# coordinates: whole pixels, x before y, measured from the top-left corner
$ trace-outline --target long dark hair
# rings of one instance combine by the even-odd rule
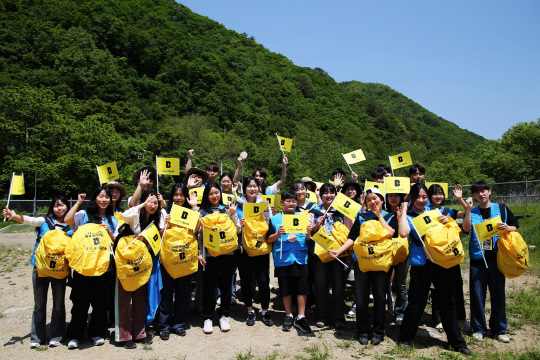
[[[204,190],[203,196],[200,207],[201,209],[210,214],[212,213],[212,209],[211,208],[212,206],[209,200],[209,194],[211,189],[216,188],[221,192],[220,186],[216,183],[212,183],[207,183]],[[218,204],[223,205],[223,204],[221,196]]]
[[[261,193],[264,194],[266,193],[266,189],[267,187],[266,182],[267,174],[265,170],[261,168],[253,171],[252,176],[253,177],[255,177],[256,173],[259,172],[260,176],[264,178],[263,182],[260,184],[259,185],[261,189]]]
[[[167,213],[170,213],[173,205],[174,204],[173,197],[179,189],[181,190],[185,198],[184,204],[181,206],[188,208],[189,208],[189,204],[188,204],[187,200],[189,197],[189,190],[185,184],[181,183],[176,183],[171,190],[170,194],[169,203],[167,209]]]
[[[63,195],[56,195],[51,201],[49,208],[47,212],[46,217],[57,220],[56,216],[53,209],[57,201],[59,201],[67,206],[66,215],[69,210],[70,210],[70,206],[67,198]]]
[[[99,224],[103,221],[99,215],[99,210],[96,201],[97,196],[104,190],[106,194],[110,199],[109,204],[105,210],[105,214],[108,221],[111,226],[113,225],[112,216],[113,218],[114,213],[112,197],[110,190],[107,186],[100,186],[91,194],[90,201],[86,209],[86,211],[89,221],[95,223]],[[114,232],[112,228],[111,231]]]
[[[160,230],[161,202],[157,200],[158,204],[158,207],[155,213],[150,215],[147,221],[146,216],[146,208],[142,207],[140,210],[139,219],[141,230],[143,230],[153,221],[156,227]],[[144,192],[139,200],[141,204],[145,202],[150,195],[153,195],[157,197],[156,195],[150,192]]]
[[[391,206],[388,201],[388,195],[390,194],[385,194],[385,202],[384,207],[385,211],[390,212],[391,212]],[[396,193],[398,194],[400,198],[400,203],[399,201],[398,207],[404,202],[405,194],[401,193]]]

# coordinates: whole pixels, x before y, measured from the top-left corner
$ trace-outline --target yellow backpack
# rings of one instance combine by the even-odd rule
[[[393,261],[393,255],[392,240],[389,231],[382,226],[379,221],[373,220],[364,222],[361,226],[359,238],[354,242],[354,251],[358,261],[359,267],[362,272],[375,271],[381,271],[388,272]]]
[[[409,253],[409,245],[408,238],[397,237],[392,239],[393,257],[393,261],[392,265],[396,265],[404,261],[406,261]]]
[[[132,241],[136,238],[136,234],[122,237],[118,240],[115,255],[115,260],[117,276],[121,284],[125,291],[134,291],[147,283],[150,278],[153,264],[151,256],[146,245],[143,241],[138,240]]]
[[[46,232],[40,240],[39,244],[36,250],[35,257],[36,266],[39,277],[50,277],[58,279],[64,279],[70,274],[70,268],[65,253],[66,247],[71,238],[64,230],[58,229]]]
[[[168,274],[175,279],[195,273],[198,269],[198,243],[193,230],[179,226],[173,225],[165,231],[163,242],[160,254],[160,259]]]
[[[461,231],[458,225],[454,219],[448,217],[449,221],[441,228],[429,232],[425,235],[424,240],[426,247],[424,251],[428,250],[429,254],[426,253],[427,260],[433,258],[434,263],[447,269],[462,263],[465,255],[462,243],[459,235]]]
[[[111,250],[111,240],[106,230],[98,224],[91,223],[87,223],[79,226],[68,243],[65,250],[66,257],[69,262],[70,267],[80,274],[86,276],[99,276],[105,273],[109,266]]]
[[[272,250],[272,244],[266,242],[266,234],[269,228],[265,220],[264,214],[260,214],[256,219],[245,219],[245,224],[243,228],[243,240],[242,245],[244,249],[250,257],[269,254]]]
[[[527,269],[529,261],[529,250],[527,245],[520,234],[514,230],[510,232],[504,232],[500,234],[497,243],[498,250],[497,255],[497,266],[506,278],[514,278],[523,274]]]
[[[237,229],[231,218],[226,213],[216,212],[202,217],[200,221],[202,226],[216,232],[223,232],[224,236],[220,237],[219,253],[207,248],[208,252],[214,257],[221,255],[227,254],[237,249],[238,245]]]
[[[313,237],[317,236],[316,240],[327,248],[326,250],[322,247],[315,243],[314,252],[324,264],[336,259],[329,255],[327,251],[328,250],[337,250],[347,241],[349,230],[343,223],[339,222],[335,222],[332,230],[330,235],[328,234],[324,225],[320,227],[319,231]],[[352,250],[347,250],[342,253],[339,257],[345,257],[349,256],[352,252]]]

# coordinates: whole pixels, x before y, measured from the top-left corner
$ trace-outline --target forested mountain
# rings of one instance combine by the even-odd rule
[[[236,158],[241,151],[249,152],[244,175],[259,167],[267,168],[271,181],[279,178],[281,153],[274,134],[294,138],[293,149],[289,156],[288,184],[305,175],[324,182],[334,167],[348,168],[340,154],[362,148],[368,160],[353,166],[363,180],[378,163],[388,163],[388,156],[410,150],[413,160],[427,166],[443,157],[470,154],[484,139],[441,118],[384,85],[355,82],[340,85],[323,70],[298,67],[284,56],[270,52],[252,38],[236,33],[172,0],[45,0],[0,0],[0,196],[6,196],[11,172],[23,172],[29,177],[38,170],[38,197],[44,198],[59,192],[74,196],[79,190],[88,192],[98,184],[95,167],[116,160],[123,181],[131,191],[131,175],[140,165],[153,163],[155,155],[180,158],[183,168],[190,148],[196,149],[195,165],[201,167],[208,161],[223,162],[224,170],[234,171]],[[175,179],[167,176],[160,180],[161,188],[167,191]]]

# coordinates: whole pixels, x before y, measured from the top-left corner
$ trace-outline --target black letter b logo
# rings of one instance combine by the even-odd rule
[[[346,201],[343,206],[346,208],[349,208],[351,204],[349,201]]]
[[[181,218],[185,220],[186,219],[188,218],[188,213],[184,211],[181,216]]]
[[[400,186],[400,180],[395,180],[395,186],[398,187]]]
[[[431,220],[429,216],[424,216],[423,218],[426,224],[430,224],[431,222]]]
[[[171,166],[172,166],[170,161],[166,161],[166,168],[171,168]]]
[[[487,231],[490,232],[494,229],[493,228],[492,224],[487,224],[486,227],[487,227]]]
[[[299,219],[293,219],[293,226],[299,226]]]
[[[403,162],[403,158],[400,156],[399,155],[398,160],[399,162]]]
[[[111,175],[112,174],[112,170],[111,167],[107,167],[108,174]]]

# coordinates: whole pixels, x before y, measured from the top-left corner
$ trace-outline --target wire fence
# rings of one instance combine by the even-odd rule
[[[489,183],[492,192],[491,201],[499,203],[503,202],[506,204],[523,204],[528,205],[540,202],[540,180],[527,180],[516,182]],[[50,205],[50,200],[19,200],[11,198],[9,205],[11,209],[21,214],[27,214],[33,216],[45,216]],[[446,194],[447,200],[447,204],[452,205],[459,204],[453,195],[454,186],[449,186],[449,194]],[[465,199],[472,196],[471,189],[472,184],[462,185],[463,189],[463,198]],[[77,200],[77,198],[69,199],[69,207],[71,208]],[[83,204],[78,208],[84,211],[89,201],[85,200]],[[0,200],[0,205],[3,209],[6,206],[7,200]],[[127,200],[123,200],[122,203],[124,209],[128,209]]]

